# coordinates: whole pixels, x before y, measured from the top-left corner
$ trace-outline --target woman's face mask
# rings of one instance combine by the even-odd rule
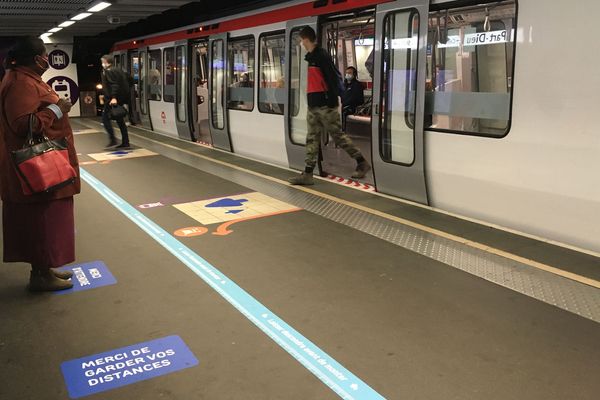
[[[346,73],[345,78],[347,81],[352,81],[354,77],[352,74],[347,74]]]
[[[38,67],[44,72],[49,69],[49,64],[47,56],[38,56],[40,55],[36,56],[35,61]]]

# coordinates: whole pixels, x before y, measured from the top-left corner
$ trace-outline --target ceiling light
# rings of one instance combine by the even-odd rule
[[[58,25],[60,27],[67,27],[72,25],[76,22],[74,21],[66,21]]]
[[[59,31],[63,29],[64,28],[56,27],[51,29],[47,32],[52,33],[54,33]]]
[[[106,2],[101,2],[88,9],[89,12],[97,12],[103,10],[113,4]]]
[[[73,20],[78,21],[88,17],[93,14],[88,12],[87,12],[83,12],[71,18],[71,20]]]
[[[45,33],[39,36],[39,38],[43,40],[44,43],[51,43],[51,41],[48,37],[52,35],[52,33]]]

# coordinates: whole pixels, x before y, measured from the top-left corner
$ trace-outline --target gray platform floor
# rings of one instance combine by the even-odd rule
[[[179,239],[387,399],[597,399],[600,392],[600,324],[494,284],[349,227],[302,210],[238,223],[229,236],[206,235]],[[92,399],[331,399],[339,397],[172,255],[130,221],[85,183],[81,195],[76,197],[77,262],[103,260],[118,280],[117,284],[64,296],[28,294],[24,289],[29,270],[25,264],[2,264],[0,277],[0,399],[68,399],[60,368],[61,362],[174,334],[179,335],[199,360],[198,366],[88,397]],[[82,166],[131,205],[163,201],[184,202],[252,192],[250,188],[159,155],[86,165]],[[169,232],[199,223],[171,206],[144,210],[143,214]],[[368,205],[387,206],[390,213],[409,213],[408,208],[329,185],[322,189]],[[75,136],[82,162],[91,160],[87,154],[101,152],[106,138],[100,132]],[[449,218],[417,213],[414,218],[428,219],[464,232],[487,228],[473,226],[469,229],[454,226]],[[285,176],[293,174],[239,159],[238,164]],[[597,258],[576,254],[589,264],[579,269],[588,276],[594,276]],[[501,233],[490,230],[489,237],[518,248]],[[217,159],[234,157],[216,152],[210,155]]]

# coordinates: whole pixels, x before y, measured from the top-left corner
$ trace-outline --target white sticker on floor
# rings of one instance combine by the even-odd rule
[[[110,161],[124,159],[158,155],[155,153],[146,149],[136,149],[124,150],[114,149],[116,150],[100,153],[87,154],[92,158],[97,161]]]

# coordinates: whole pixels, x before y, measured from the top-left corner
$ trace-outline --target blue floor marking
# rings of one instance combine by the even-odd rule
[[[126,216],[181,261],[215,290],[247,318],[342,398],[350,400],[372,400],[385,398],[378,393],[306,338],[273,313],[217,269],[166,231],[145,216],[85,170],[81,168],[81,178]]]

